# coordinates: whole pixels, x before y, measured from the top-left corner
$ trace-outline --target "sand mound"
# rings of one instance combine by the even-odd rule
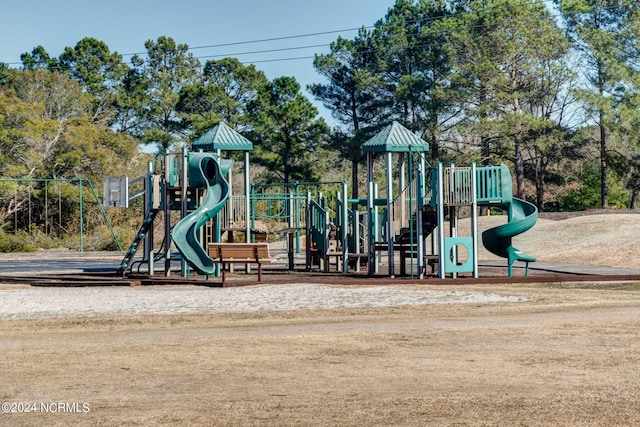
[[[636,214],[602,214],[574,217],[561,220],[540,219],[532,229],[514,238],[512,243],[520,250],[535,257],[540,261],[583,264],[627,268],[640,268],[640,238],[640,217]],[[479,234],[483,231],[507,222],[507,216],[485,216],[478,219]],[[483,260],[500,259],[483,248],[480,242],[479,247],[479,258]],[[461,221],[459,234],[468,233],[469,219]]]

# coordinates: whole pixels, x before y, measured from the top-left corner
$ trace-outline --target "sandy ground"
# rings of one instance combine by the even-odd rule
[[[340,286],[309,283],[228,288],[183,287],[39,288],[17,285],[0,285],[0,394],[2,426],[65,425],[128,426],[168,425],[257,426],[387,426],[544,425],[599,426],[640,424],[640,284],[561,283],[554,286],[538,285],[431,286],[427,284],[383,286]],[[550,262],[579,262],[637,268],[638,215],[590,215],[558,221],[542,219],[527,235],[516,237],[516,245],[526,252]],[[505,219],[481,218],[482,228]]]
[[[640,269],[640,238],[640,216],[636,213],[612,213],[610,214],[596,214],[571,217],[559,220],[549,218],[564,218],[560,215],[548,214],[544,218],[539,218],[535,226],[527,232],[513,238],[514,246],[544,262],[562,262],[591,265]],[[506,222],[505,216],[488,216],[479,218],[478,223],[479,232]],[[479,244],[479,260],[502,260],[487,251]],[[462,235],[467,235],[469,228],[469,220],[461,220],[460,227]]]
[[[356,308],[465,303],[477,304],[520,301],[517,297],[458,289],[442,290],[408,286],[345,287],[314,284],[293,284],[289,285],[267,285],[243,287],[217,288],[186,286],[118,287],[47,288],[27,287],[22,289],[8,288],[0,291],[3,303],[0,307],[0,319],[20,319],[77,316],[93,316],[137,314],[241,313],[311,309]]]

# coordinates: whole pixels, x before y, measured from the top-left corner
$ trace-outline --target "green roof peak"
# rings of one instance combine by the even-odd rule
[[[201,150],[207,152],[211,152],[219,150],[226,151],[251,151],[253,148],[253,143],[249,140],[223,122],[221,122],[192,143],[192,150]]]
[[[362,148],[364,152],[378,153],[399,152],[425,152],[429,150],[429,144],[396,121],[394,121],[383,129],[365,143]]]

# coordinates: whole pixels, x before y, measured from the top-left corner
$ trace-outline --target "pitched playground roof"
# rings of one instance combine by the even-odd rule
[[[364,152],[378,153],[397,152],[425,152],[429,150],[429,144],[396,121],[383,129],[364,144],[362,148]]]
[[[223,122],[221,122],[192,143],[192,150],[201,150],[206,152],[219,150],[228,151],[251,151],[253,148],[253,143],[249,140]]]

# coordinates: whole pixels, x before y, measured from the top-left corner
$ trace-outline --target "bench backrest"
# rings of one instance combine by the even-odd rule
[[[262,259],[266,259],[270,257],[269,252],[269,247],[267,243],[210,243],[207,248],[209,256],[213,259]]]

